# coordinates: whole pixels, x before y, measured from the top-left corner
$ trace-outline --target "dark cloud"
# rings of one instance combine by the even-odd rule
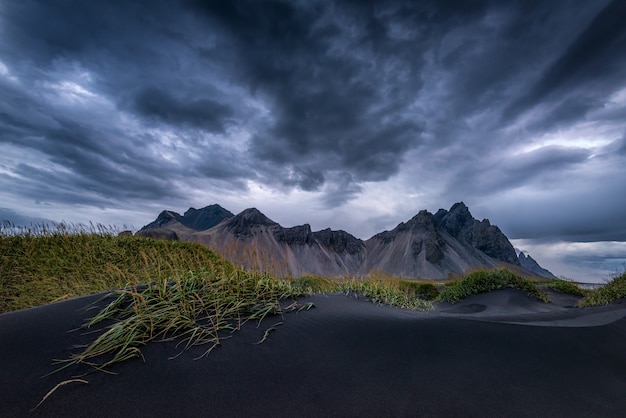
[[[186,98],[184,99],[174,97],[168,93],[156,87],[148,87],[138,92],[134,99],[132,106],[137,113],[142,114],[173,125],[189,125],[213,132],[223,133],[229,120],[233,117],[234,112],[230,108],[230,107],[207,98],[195,99]]]
[[[626,203],[626,194],[620,192],[624,184],[619,171],[614,164],[624,164],[623,159],[610,164],[605,161],[600,162],[600,167],[604,166],[604,172],[588,173],[571,171],[557,189],[553,184],[546,187],[539,186],[528,191],[529,187],[507,192],[507,195],[497,194],[485,201],[476,201],[475,211],[493,219],[497,216],[498,224],[510,239],[552,240],[557,239],[574,242],[617,241],[626,242],[626,222],[622,209]]]
[[[621,78],[626,59],[626,27],[623,23],[626,16],[626,3],[620,0],[613,0],[602,10],[555,61],[551,64],[531,90],[519,100],[512,103],[504,112],[505,118],[513,117],[545,100],[557,100],[575,89],[583,90],[583,100],[578,99],[576,104],[571,103],[572,99],[568,100],[569,104],[560,105],[556,115],[552,115],[551,119],[561,120],[579,117],[596,104],[594,99],[604,97],[612,88],[614,78]]]
[[[286,173],[296,172],[304,181],[294,181],[288,177],[287,183],[296,183],[306,190],[317,189],[326,179],[325,172],[349,170],[354,181],[383,180],[397,172],[405,152],[420,142],[420,124],[405,114],[421,85],[419,71],[422,59],[418,49],[403,48],[389,34],[389,22],[377,17],[371,7],[356,4],[333,8],[335,19],[331,19],[317,6],[297,8],[294,3],[280,2],[261,3],[253,2],[244,6],[231,3],[217,7],[198,6],[211,22],[220,22],[235,48],[240,49],[240,76],[253,91],[266,97],[275,120],[269,130],[255,135],[250,148],[252,155],[264,161],[285,166]],[[354,33],[349,35],[343,25],[348,19]],[[375,59],[376,53],[386,53],[391,60]],[[404,77],[402,90],[397,84],[397,76]]]
[[[476,188],[476,192],[485,194],[512,189],[531,183],[538,179],[545,184],[553,179],[552,183],[559,183],[562,177],[573,171],[591,155],[589,150],[578,148],[571,148],[559,146],[548,146],[535,150],[513,155],[496,162],[488,167],[482,167],[480,175],[465,173],[460,174],[476,177],[478,181],[470,187]],[[462,184],[461,179],[457,177],[456,181]]]

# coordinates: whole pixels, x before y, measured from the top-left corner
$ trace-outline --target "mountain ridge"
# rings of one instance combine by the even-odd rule
[[[521,259],[506,236],[486,218],[481,221],[474,218],[464,202],[457,202],[447,211],[441,208],[435,215],[423,209],[408,221],[399,223],[392,231],[383,231],[366,240],[360,239],[343,230],[325,229],[313,232],[309,224],[285,227],[270,219],[255,208],[249,208],[235,215],[216,204],[200,209],[191,208],[182,215],[172,211],[162,211],[156,219],[139,230],[136,235],[155,238],[196,242],[206,246],[243,268],[268,272],[276,275],[297,277],[309,274],[331,277],[346,276],[366,276],[375,271],[402,277],[440,279],[463,274],[471,270],[504,266],[528,275],[548,277],[551,273],[539,266],[531,268],[521,264]]]

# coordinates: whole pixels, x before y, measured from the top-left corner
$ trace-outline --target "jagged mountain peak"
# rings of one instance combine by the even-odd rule
[[[231,214],[231,216],[235,216],[231,212],[225,209],[218,204],[212,204],[199,209],[193,208],[195,207],[190,207],[184,214],[185,217],[195,216],[199,213],[220,213],[225,212]]]
[[[218,224],[225,219],[231,218],[235,215],[217,204],[213,204],[200,209],[196,209],[192,207],[188,209],[180,220],[185,226],[197,231],[201,231],[209,229]]]
[[[221,222],[223,220],[235,215],[218,205],[214,204],[200,209],[189,208],[182,217],[179,213],[168,210],[163,211],[158,215],[157,219],[149,224],[144,226],[140,231],[152,230],[178,224],[196,231],[201,231],[209,229]]]
[[[424,230],[434,230],[435,226],[433,214],[426,210],[422,210],[416,215],[403,225],[411,229]]]
[[[272,227],[279,227],[278,224],[267,217],[256,208],[248,208],[226,221],[225,224],[226,228],[228,229],[237,236],[248,236],[252,235],[252,229],[263,226]]]
[[[157,238],[187,240],[204,244],[243,266],[289,275],[315,274],[332,276],[341,275],[367,275],[374,271],[382,271],[404,277],[443,278],[477,268],[493,268],[504,262],[525,268],[529,272],[540,275],[551,273],[536,269],[534,260],[516,252],[508,239],[497,226],[491,224],[488,219],[476,220],[463,202],[457,202],[448,210],[441,209],[434,214],[423,209],[410,219],[397,225],[393,230],[382,232],[365,241],[359,239],[344,231],[334,231],[329,228],[313,233],[309,224],[285,228],[267,217],[256,208],[249,208],[235,215],[218,205],[211,205],[200,209],[190,208],[182,216],[172,211],[162,211],[156,220],[142,229],[138,234]]]
[[[256,208],[252,207],[254,208],[249,208],[244,210],[234,217],[245,221],[251,224],[260,225],[273,225],[278,224],[270,219]]]
[[[556,279],[556,276],[549,271],[540,266],[530,255],[526,255],[521,250],[518,256],[521,266],[530,271],[536,274],[541,277],[552,279]]]
[[[311,228],[309,224],[305,224],[303,225],[296,226],[289,228],[280,228],[275,231],[274,234],[275,237],[278,242],[284,242],[290,245],[309,245],[312,243],[313,239]]]
[[[313,237],[324,247],[329,248],[338,253],[356,254],[365,248],[364,242],[343,230],[332,230],[329,228],[324,229],[313,233]]]
[[[154,221],[146,225],[139,230],[141,231],[151,229],[162,228],[173,222],[180,222],[181,215],[175,212],[167,210],[163,210],[157,217]]]
[[[494,259],[507,262],[517,266],[521,264],[512,245],[508,239],[497,226],[492,225],[488,219],[484,219],[479,221],[473,217],[468,208],[463,202],[457,202],[447,211],[441,208],[434,217],[436,225],[456,239],[478,249]]]
[[[468,207],[462,202],[458,202],[451,207],[449,211],[442,209],[439,210],[434,218],[438,226],[439,226],[445,230],[454,237],[458,237],[463,229],[471,227],[475,220],[471,214]]]

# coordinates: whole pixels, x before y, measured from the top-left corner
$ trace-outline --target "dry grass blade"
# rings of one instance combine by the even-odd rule
[[[262,343],[266,341],[269,336],[270,333],[276,330],[276,327],[282,325],[282,322],[278,322],[269,328],[265,331],[263,336],[261,340],[255,343],[257,345]]]
[[[310,309],[315,307],[315,305],[313,302],[309,302],[299,307],[298,312],[300,312],[304,310],[306,311],[310,310]]]
[[[83,379],[68,379],[70,380],[66,380],[59,383],[45,395],[42,399],[32,410],[33,411],[35,410],[49,397],[60,387],[70,383],[81,383],[88,384],[88,381],[87,381]]]

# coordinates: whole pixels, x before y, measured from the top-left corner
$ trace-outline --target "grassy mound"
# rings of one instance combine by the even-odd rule
[[[547,303],[549,301],[547,295],[543,292],[532,282],[505,269],[497,269],[499,270],[476,271],[456,281],[447,284],[439,296],[439,300],[455,303],[471,295],[492,291],[508,287],[520,289],[526,291],[530,295],[535,297]]]
[[[421,281],[409,280],[400,280],[398,284],[399,290],[406,292],[410,296],[431,301],[437,299],[439,295],[439,291],[437,287],[433,283]]]
[[[546,287],[555,291],[562,293],[569,294],[577,296],[583,296],[587,293],[574,283],[564,280],[558,279],[550,280],[546,285]]]
[[[432,306],[431,301],[435,299],[439,294],[437,287],[432,283],[420,280],[409,280],[397,278],[379,272],[366,279],[353,279],[333,280],[317,276],[304,276],[300,278],[292,279],[291,283],[294,290],[305,294],[339,292],[356,294],[370,299],[375,303],[385,304],[411,310],[429,310]]]
[[[111,290],[141,283],[161,282],[182,275],[188,271],[202,270],[217,274],[232,272],[235,268],[206,248],[197,244],[182,242],[160,241],[138,237],[88,233],[66,233],[57,231],[49,234],[8,236],[0,234],[0,313],[37,306],[55,301]]]
[[[366,279],[354,279],[341,281],[337,283],[337,290],[346,293],[353,293],[371,299],[373,303],[385,304],[411,310],[415,310],[428,311],[432,306],[433,293],[438,292],[434,285],[430,283],[419,281],[404,280],[384,275],[375,275]]]
[[[617,300],[626,298],[626,271],[620,275],[615,277],[608,283],[602,287],[591,291],[586,297],[581,300],[579,304],[584,307],[589,306],[594,306],[607,305]]]
[[[333,280],[319,276],[307,275],[298,278],[292,279],[291,283],[294,289],[304,294],[327,293],[337,291],[337,282]]]

